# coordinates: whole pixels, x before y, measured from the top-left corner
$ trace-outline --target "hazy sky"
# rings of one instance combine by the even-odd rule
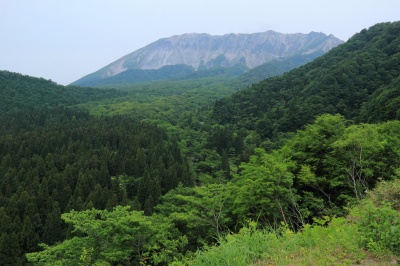
[[[345,41],[356,33],[377,23],[400,20],[400,0],[276,0],[272,1],[264,0],[141,0],[0,0],[0,70],[7,70],[33,76],[46,78],[65,85],[93,72],[125,55],[161,38],[192,32],[219,35],[231,33],[252,33],[270,30],[285,33],[307,33],[314,31],[333,35]]]

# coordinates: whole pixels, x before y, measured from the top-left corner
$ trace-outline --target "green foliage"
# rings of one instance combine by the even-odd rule
[[[236,72],[195,72],[190,79],[131,85],[118,85],[121,92],[58,86],[53,82],[0,71],[0,106],[4,109],[0,117],[0,262],[19,265],[25,264],[24,254],[29,251],[28,260],[39,265],[114,265],[150,264],[231,265],[328,265],[359,264],[368,248],[376,258],[391,253],[399,255],[399,223],[400,125],[398,113],[399,57],[399,22],[377,25],[356,35],[349,41],[309,64],[287,73],[281,77],[271,78],[227,98],[218,100],[210,110],[207,105],[239,89],[230,83]],[[345,216],[348,205],[355,205],[358,199],[368,198],[350,211],[350,219],[328,217]],[[72,110],[72,105],[88,108],[84,111]],[[188,255],[183,262],[179,261],[184,254]],[[374,122],[379,124],[363,124],[358,122]],[[257,226],[268,228],[258,231]]]
[[[320,219],[316,218],[313,225],[305,224],[297,233],[290,230],[287,224],[282,223],[278,229],[272,230],[270,226],[266,229],[257,229],[257,222],[251,221],[236,234],[230,234],[219,238],[218,245],[205,248],[172,265],[356,265],[392,265],[397,259],[392,254],[399,255],[400,212],[392,207],[397,197],[398,185],[398,179],[393,181],[381,183],[377,188],[368,194],[369,198],[363,200],[350,210],[350,215],[346,218],[334,218],[324,217]],[[380,198],[386,192],[391,195],[387,197],[389,201],[381,203]]]
[[[298,131],[279,151],[291,158],[295,166],[292,172],[296,176],[294,186],[300,199],[299,204],[303,218],[310,222],[309,218],[322,215],[341,215],[343,207],[352,202],[354,197],[361,199],[365,196],[365,191],[374,187],[379,179],[390,180],[394,177],[399,166],[399,121],[393,121],[380,124],[366,124],[346,126],[347,122],[341,115],[324,115],[317,118],[314,124],[310,124],[303,130]]]
[[[239,87],[239,86],[243,88],[249,85],[257,83],[267,78],[275,76],[279,76],[286,72],[301,66],[315,59],[323,54],[322,50],[317,52],[309,54],[303,55],[297,55],[285,58],[276,59],[249,70],[244,73],[238,77],[234,79],[234,82],[232,82],[232,86]]]
[[[376,189],[368,193],[368,198],[362,201],[362,202],[350,211],[350,216],[358,226],[363,246],[373,252],[378,257],[384,257],[390,254],[400,255],[400,213],[398,208],[399,190],[399,178],[393,181],[380,183]]]
[[[383,255],[381,251],[388,252],[399,255],[400,245],[400,216],[399,212],[393,209],[390,204],[384,203],[378,207],[373,204],[371,200],[365,200],[362,204],[353,210],[352,215],[358,218],[359,230],[362,237],[363,245],[368,248],[377,253],[378,256]]]
[[[173,79],[178,79],[186,76],[191,74],[195,71],[191,66],[183,65],[168,65],[158,69],[150,69],[146,70],[138,69],[130,69],[116,75],[109,77],[104,78],[100,77],[94,77],[93,75],[89,75],[78,80],[71,84],[74,85],[89,87],[102,86],[108,86],[117,84],[141,83],[146,82],[157,81]]]
[[[9,113],[0,115],[0,148],[2,155],[0,162],[0,203],[3,208],[0,214],[1,221],[0,230],[9,236],[17,234],[18,253],[22,255],[27,252],[38,251],[38,243],[43,242],[48,245],[62,241],[71,236],[71,226],[66,225],[61,219],[61,214],[72,210],[79,211],[94,208],[111,210],[117,205],[131,205],[137,208],[144,207],[147,197],[153,197],[153,206],[147,206],[146,214],[151,214],[152,207],[158,203],[160,196],[181,183],[187,186],[191,178],[191,174],[176,142],[172,143],[164,131],[154,126],[126,117],[106,117],[92,118],[86,112],[58,107]],[[138,203],[138,196],[142,193],[146,193],[146,197]],[[162,191],[159,184],[163,184],[169,183]],[[143,184],[139,186],[141,179]]]
[[[398,107],[398,76],[400,72],[400,67],[398,63],[400,38],[398,34],[400,26],[400,22],[377,24],[364,32],[355,35],[348,42],[337,47],[326,54],[305,65],[291,71],[280,77],[269,78],[245,90],[235,93],[233,96],[216,101],[211,113],[211,117],[216,123],[233,125],[237,128],[243,128],[255,130],[265,138],[271,138],[279,136],[278,132],[287,132],[294,131],[311,122],[316,116],[326,113],[333,114],[340,113],[348,119],[357,119],[366,122],[370,115],[372,121],[377,122],[383,120],[397,118]],[[366,111],[361,111],[363,107]]]
[[[351,183],[356,197],[359,199],[363,197],[364,191],[374,186],[377,179],[377,174],[380,174],[388,165],[383,166],[381,160],[376,160],[374,156],[378,156],[383,150],[385,152],[386,138],[382,133],[384,132],[378,132],[376,125],[364,124],[360,125],[354,125],[349,127],[344,131],[342,137],[332,144],[334,156],[336,160],[336,166],[337,170],[341,170],[343,176],[346,175]],[[341,178],[346,181],[346,176]],[[378,177],[384,177],[384,175]],[[339,172],[337,175],[340,176]]]
[[[250,222],[249,225],[242,228],[238,234],[230,234],[220,239],[218,246],[214,246],[198,252],[193,257],[172,265],[343,265],[347,265],[359,263],[366,255],[359,246],[358,237],[357,226],[351,224],[342,218],[334,218],[328,226],[317,225],[313,226],[307,225],[300,232],[295,233],[288,229],[284,226],[278,231],[256,229],[256,222]]]
[[[156,207],[157,213],[169,217],[171,221],[175,224],[182,234],[187,236],[189,241],[189,250],[193,245],[196,249],[200,244],[215,242],[213,240],[221,235],[231,223],[230,212],[231,208],[229,203],[231,191],[224,184],[210,184],[199,187],[189,188],[179,187],[176,189],[172,190],[162,197],[162,204]]]
[[[195,70],[190,66],[182,64],[176,65],[167,65],[157,69],[129,69],[123,72],[113,76],[105,78],[91,74],[76,81],[71,85],[99,87],[114,86],[118,87],[122,85],[143,84],[164,81],[174,81],[179,80],[188,81],[206,79],[212,79],[220,81],[236,77],[240,75],[248,69],[244,66],[237,66],[229,68],[215,67],[208,69]],[[291,68],[295,67],[288,63],[282,67]],[[281,71],[274,71],[270,70],[272,75]]]
[[[194,80],[192,81],[172,81],[138,85],[122,85],[118,87],[121,91],[126,91],[128,95],[116,98],[104,99],[97,101],[93,101],[78,105],[79,108],[87,109],[92,114],[98,116],[105,115],[109,116],[116,115],[128,115],[138,119],[155,123],[174,133],[178,132],[182,130],[178,125],[186,126],[187,117],[192,111],[209,105],[215,100],[229,95],[235,90],[227,85],[225,81],[201,80]],[[201,126],[200,121],[197,121],[191,125],[197,128]]]
[[[2,113],[11,111],[22,110],[35,106],[36,108],[41,107],[46,107],[65,106],[103,99],[108,99],[121,96],[125,94],[114,90],[102,90],[90,88],[82,88],[74,86],[65,87],[65,86],[58,85],[50,80],[46,80],[42,78],[36,78],[6,71],[0,71],[0,110]]]
[[[23,264],[23,260],[21,256],[22,255],[19,246],[17,233],[13,232],[14,233],[9,234],[3,231],[0,234],[0,260],[3,265],[21,265]]]
[[[389,85],[381,87],[376,91],[372,95],[371,99],[363,106],[360,120],[369,122],[370,123],[375,123],[381,121],[393,120],[395,119],[400,120],[400,77],[394,79]],[[400,60],[400,55],[398,55],[397,58],[393,58],[393,60]]]
[[[126,265],[133,263],[147,262],[155,265],[171,261],[177,254],[178,249],[182,247],[186,242],[186,238],[178,236],[172,225],[166,217],[154,216],[144,216],[142,212],[130,211],[128,207],[123,207],[119,206],[110,212],[106,210],[104,211],[94,209],[81,212],[74,211],[61,215],[64,221],[74,226],[74,232],[84,236],[82,237],[75,237],[60,244],[50,247],[46,245],[44,251],[26,255],[29,261],[39,263],[42,265],[55,265],[61,262],[69,265],[86,264],[95,265],[103,263],[113,264],[118,263]]]
[[[256,149],[255,154],[250,158],[250,162],[241,164],[242,171],[233,179],[231,188],[233,195],[234,211],[241,219],[248,218],[255,220],[260,218],[263,222],[267,222],[273,223],[277,221],[283,221],[288,222],[289,217],[284,216],[288,211],[289,206],[295,201],[294,196],[294,191],[292,190],[293,180],[293,175],[290,170],[294,165],[288,158],[282,157],[280,153],[268,154],[263,149]]]
[[[268,248],[275,245],[278,241],[276,235],[272,233],[271,234],[266,231],[256,230],[256,222],[251,222],[248,227],[243,227],[238,234],[228,234],[227,236],[219,238],[219,245],[206,248],[204,250],[200,250],[193,255],[193,258],[189,258],[179,263],[177,262],[171,265],[249,265],[262,257],[263,252]]]
[[[394,180],[389,182],[390,181],[383,181],[379,182],[375,189],[374,188],[373,193],[371,192],[367,195],[371,198],[375,205],[379,206],[382,204],[390,204],[390,206],[394,209],[398,211],[400,211],[400,178],[399,172],[397,175],[397,179]]]
[[[271,152],[256,148],[249,161],[241,164],[237,173],[228,183],[224,184],[226,201],[234,203],[223,207],[223,216],[229,218],[224,226],[235,232],[235,225],[242,223],[249,218],[257,221],[261,224],[277,225],[281,220],[291,224],[296,228],[316,221],[318,217],[338,215],[342,216],[347,212],[343,209],[349,204],[354,204],[354,198],[365,198],[365,191],[374,187],[379,179],[390,180],[396,176],[400,165],[399,158],[399,121],[392,121],[373,125],[369,124],[351,125],[342,115],[324,115],[317,118],[314,123],[297,132],[282,148]],[[168,199],[163,199],[163,204],[159,207],[165,213],[180,213],[177,220],[177,224],[182,223],[186,227],[190,220],[185,214],[190,214],[193,209],[199,209],[192,203],[205,201],[193,196],[194,190],[184,192],[172,191]],[[209,189],[209,184],[213,183],[209,178],[203,175],[200,180],[204,184],[201,189]],[[212,150],[215,157],[221,160],[216,150]],[[203,166],[203,172],[214,173]],[[213,159],[206,164],[211,167]],[[191,205],[186,204],[190,197]],[[220,181],[225,182],[226,179],[215,179]],[[395,188],[391,194],[396,193]],[[217,136],[224,134],[213,134]]]

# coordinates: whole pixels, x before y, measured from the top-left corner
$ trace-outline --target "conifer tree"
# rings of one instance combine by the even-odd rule
[[[43,235],[42,240],[47,244],[51,245],[63,239],[63,232],[62,228],[61,211],[59,205],[57,201],[56,200],[53,204],[52,210],[51,212],[47,214],[44,227],[43,230]]]
[[[135,175],[136,177],[140,177],[143,176],[145,171],[147,158],[144,150],[140,148],[138,148],[136,152],[136,156],[135,157],[136,161],[135,166]]]
[[[222,170],[224,175],[227,180],[229,180],[231,179],[230,166],[228,158],[228,155],[225,149],[222,151],[221,160],[221,170]]]
[[[22,254],[21,249],[18,243],[18,239],[17,234],[14,232],[10,234],[6,233],[0,233],[0,261],[1,265],[8,266],[19,265],[23,265],[21,256]]]
[[[21,235],[21,241],[22,247],[25,252],[30,252],[35,251],[37,250],[37,246],[40,240],[33,223],[32,224],[30,216],[25,216],[22,230]]]
[[[144,206],[144,215],[149,216],[151,216],[153,214],[154,208],[154,200],[152,195],[150,195],[146,200]]]

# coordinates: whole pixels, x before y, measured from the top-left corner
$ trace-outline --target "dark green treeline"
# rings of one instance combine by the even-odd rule
[[[151,215],[161,195],[180,184],[191,185],[191,179],[187,162],[182,158],[176,141],[169,139],[165,132],[152,125],[147,124],[124,117],[92,118],[86,112],[60,108],[31,110],[0,115],[0,151],[1,155],[0,172],[0,262],[13,261],[12,265],[24,262],[23,253],[37,251],[39,243],[53,244],[63,240],[70,235],[71,229],[61,221],[61,214],[73,210],[79,211],[93,208],[110,210],[117,205],[129,205],[138,210],[145,208],[145,213]]]

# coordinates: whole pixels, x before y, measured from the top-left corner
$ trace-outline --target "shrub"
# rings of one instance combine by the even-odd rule
[[[392,208],[392,203],[382,202],[377,206],[370,198],[363,201],[357,206],[352,209],[350,216],[355,219],[359,229],[363,246],[373,252],[375,256],[382,257],[391,253],[396,255],[400,255],[400,213]]]

